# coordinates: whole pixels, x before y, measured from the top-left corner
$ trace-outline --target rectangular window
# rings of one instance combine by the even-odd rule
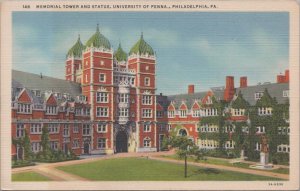
[[[80,139],[74,139],[72,143],[72,148],[79,148],[80,147],[79,140]]]
[[[144,126],[143,131],[146,132],[151,132],[151,128],[149,124],[144,124]]]
[[[75,108],[75,115],[78,116],[82,115],[82,108]]]
[[[170,124],[168,124],[168,132],[170,132],[172,127],[172,125]]]
[[[151,140],[149,138],[147,139],[148,138],[144,139],[143,143],[144,147],[150,147],[151,145]]]
[[[41,143],[39,142],[32,142],[31,144],[31,148],[32,152],[36,153],[42,150],[41,147]]]
[[[49,123],[51,124],[47,124],[48,128],[48,130],[50,134],[59,133],[59,124]]]
[[[289,90],[283,90],[283,97],[289,97]]]
[[[161,124],[159,126],[160,129],[159,129],[161,132],[164,131],[164,126],[165,125]]]
[[[58,150],[58,141],[50,141],[50,148],[53,150]]]
[[[192,110],[192,116],[195,117],[200,117],[200,110]]]
[[[120,108],[119,111],[119,117],[129,117],[129,109],[127,108]]]
[[[148,95],[143,95],[142,100],[142,104],[145,105],[151,105],[152,103],[152,96]]]
[[[157,111],[157,116],[158,118],[162,118],[163,116],[163,111]]]
[[[135,84],[135,78],[131,78],[130,83],[133,87]]]
[[[180,117],[187,117],[187,111],[185,110],[180,110]]]
[[[150,86],[150,79],[151,78],[147,77],[145,78],[144,79],[144,85],[146,86]]]
[[[119,103],[128,103],[129,101],[129,94],[119,94]]]
[[[97,129],[98,132],[103,133],[107,131],[107,125],[105,124],[98,124]]]
[[[18,137],[24,137],[25,133],[25,131],[24,124],[19,124],[21,123],[17,124],[17,128],[16,137],[20,138]]]
[[[152,116],[152,110],[150,109],[143,109],[142,112],[142,117],[145,118],[151,118]]]
[[[174,118],[175,114],[175,111],[168,111],[168,118]]]
[[[97,107],[97,112],[96,110],[97,117],[108,117],[108,111],[109,111],[108,107]]]
[[[256,92],[254,96],[255,98],[255,100],[258,100],[263,96],[263,92]]]
[[[73,127],[73,133],[79,133],[79,124],[74,124]]]
[[[104,138],[98,138],[98,147],[99,149],[103,149],[106,148],[106,139]]]
[[[69,127],[69,125],[67,124],[65,124],[63,130],[63,136],[70,136]]]
[[[90,134],[90,125],[88,124],[83,124],[82,131],[83,136],[89,136]]]
[[[262,116],[265,115],[272,115],[272,108],[270,107],[266,108],[268,107],[260,107],[262,108],[258,108],[258,115]]]
[[[18,103],[18,113],[31,113],[31,104]]]
[[[99,82],[105,82],[106,80],[106,75],[102,73],[100,73],[99,76]]]
[[[50,114],[53,115],[57,114],[57,107],[55,106],[46,106],[46,114]]]
[[[38,123],[36,124],[31,124],[30,130],[30,134],[41,134],[42,132],[42,125]]]
[[[97,92],[96,94],[96,98],[98,103],[108,103],[108,93],[104,92]]]

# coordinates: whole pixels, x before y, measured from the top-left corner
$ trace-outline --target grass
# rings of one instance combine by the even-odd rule
[[[250,169],[250,164],[241,162],[231,163],[228,161],[220,159],[214,158],[207,158],[203,160],[199,160],[198,162],[209,164],[211,164],[227,166],[233,167],[242,168]],[[289,174],[289,169],[287,168],[277,168],[279,169],[270,170],[254,169],[257,170],[267,171],[271,172],[283,174]],[[174,155],[163,155],[162,157],[174,159],[179,160],[181,160],[176,154]],[[189,156],[188,161],[194,162],[197,162],[194,158],[190,157]]]
[[[212,180],[235,181],[241,180],[245,181],[256,180],[279,180],[279,179],[268,177],[253,175],[235,172],[206,168],[202,168],[194,166],[188,165],[188,177],[184,179],[184,166],[180,164],[176,164],[172,163],[153,160],[142,158],[118,158],[114,159],[101,160],[93,162],[67,166],[57,167],[57,169],[91,180],[114,181],[169,181],[196,180],[200,181],[207,180],[207,181]]]
[[[12,181],[50,181],[50,179],[38,173],[34,172],[24,172],[20,173],[12,174]]]

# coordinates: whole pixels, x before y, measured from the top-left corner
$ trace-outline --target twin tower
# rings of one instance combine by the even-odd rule
[[[91,120],[98,124],[104,124],[107,128],[106,135],[100,135],[106,137],[111,148],[132,151],[132,152],[156,150],[157,145],[156,142],[157,137],[156,130],[156,94],[155,75],[156,61],[155,54],[151,46],[144,40],[143,35],[140,38],[133,46],[128,54],[124,51],[120,44],[116,51],[113,50],[109,41],[100,31],[98,25],[96,31],[83,46],[79,36],[77,41],[67,53],[66,66],[66,80],[79,83],[81,84],[82,92],[85,102],[91,105],[91,109],[90,116]],[[122,138],[122,143],[117,140]],[[119,144],[119,148],[115,147]]]

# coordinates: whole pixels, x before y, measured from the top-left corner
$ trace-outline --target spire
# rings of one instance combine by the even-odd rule
[[[126,51],[125,53],[121,46],[121,42],[119,42],[119,45],[117,50],[114,55],[115,59],[118,61],[126,61],[127,60],[127,56]]]
[[[99,27],[99,23],[97,23],[97,25],[96,32],[100,32]]]

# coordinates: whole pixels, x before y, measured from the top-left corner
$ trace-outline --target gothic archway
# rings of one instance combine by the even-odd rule
[[[128,137],[126,132],[124,131],[119,131],[116,136],[116,152],[119,153],[124,152],[128,152]]]
[[[178,133],[180,136],[187,136],[187,131],[184,129],[180,129]]]

